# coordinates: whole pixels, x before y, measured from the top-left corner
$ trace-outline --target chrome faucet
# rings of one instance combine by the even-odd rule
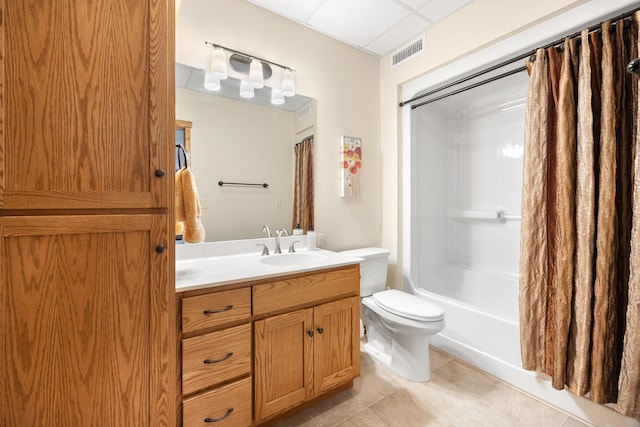
[[[270,238],[272,237],[271,231],[269,226],[268,225],[264,225],[262,229],[262,231],[267,233],[267,237]]]
[[[279,228],[281,229],[276,230],[276,243],[274,251],[274,254],[281,254],[280,242],[280,238],[284,233],[287,237],[289,235],[288,231],[284,228]]]

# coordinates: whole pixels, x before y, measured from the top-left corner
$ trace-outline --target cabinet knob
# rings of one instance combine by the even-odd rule
[[[156,169],[155,173],[156,177],[158,177],[160,178],[165,176],[165,171],[161,169]]]
[[[317,328],[317,332],[320,334],[322,334],[324,331],[322,327],[318,327],[320,328]]]
[[[314,335],[314,331],[312,330],[308,330],[307,333],[309,337],[313,337]]]
[[[166,249],[164,245],[160,244],[161,245],[157,245],[155,249],[157,253],[163,253],[165,250]]]

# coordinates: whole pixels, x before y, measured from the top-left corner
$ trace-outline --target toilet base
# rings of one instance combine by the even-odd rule
[[[429,336],[399,336],[397,333],[393,338],[390,350],[374,340],[363,345],[364,351],[377,361],[395,373],[408,380],[418,382],[424,382],[429,381],[431,377],[429,351]]]

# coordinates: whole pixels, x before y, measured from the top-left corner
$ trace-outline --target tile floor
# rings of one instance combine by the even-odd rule
[[[373,361],[364,351],[361,356],[361,376],[354,381],[354,387],[280,423],[279,426],[300,426],[309,427],[332,426],[365,426],[369,427],[386,426],[416,427],[420,426],[527,427],[578,427],[587,425],[519,391],[441,351],[431,349],[432,380],[426,383],[417,383],[405,380]]]

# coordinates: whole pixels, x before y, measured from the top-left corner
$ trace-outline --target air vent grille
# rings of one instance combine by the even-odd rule
[[[416,41],[392,55],[392,62],[391,66],[394,67],[406,61],[410,58],[424,50],[425,41],[424,36]]]

